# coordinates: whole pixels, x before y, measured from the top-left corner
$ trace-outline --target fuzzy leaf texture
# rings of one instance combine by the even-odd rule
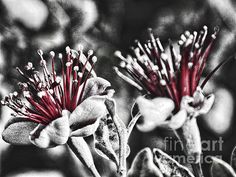
[[[211,176],[214,177],[236,177],[236,175],[233,168],[227,163],[222,160],[215,157],[212,157],[211,172]]]

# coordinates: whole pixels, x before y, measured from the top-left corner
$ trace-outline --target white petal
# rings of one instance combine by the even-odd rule
[[[81,128],[91,124],[93,124],[100,118],[107,114],[107,110],[105,105],[104,102],[106,98],[106,96],[102,96],[96,95],[97,96],[92,96],[86,99],[79,105],[76,108],[71,114],[69,118],[69,121],[71,129],[74,131]]]
[[[205,114],[209,112],[213,105],[215,98],[216,97],[212,94],[206,97],[202,106],[200,110],[199,109],[199,114]]]
[[[99,124],[99,120],[96,120],[95,123],[91,124],[81,128],[77,129],[71,133],[71,136],[80,137],[86,137],[92,135],[96,130]]]
[[[63,111],[63,116],[54,120],[49,124],[45,126],[40,124],[31,132],[29,138],[32,143],[37,146],[41,148],[44,148],[53,147],[57,145],[61,145],[66,143],[68,139],[70,132],[68,117],[69,115],[69,111]]]
[[[172,129],[177,129],[183,126],[183,125],[187,119],[187,114],[186,110],[183,109],[181,110],[173,116],[171,118],[169,122],[168,123],[168,127]]]
[[[175,107],[174,103],[171,99],[159,97],[160,98],[155,98],[151,100],[147,99],[143,97],[138,97],[136,102],[137,102],[141,115],[144,117],[144,122],[140,125],[139,123],[136,127],[140,129],[140,131],[144,131],[144,132],[153,130],[154,129],[158,126],[165,122],[165,121],[171,114]]]

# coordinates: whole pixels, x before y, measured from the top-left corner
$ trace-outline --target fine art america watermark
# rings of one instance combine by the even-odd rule
[[[223,141],[222,137],[218,137],[220,138],[216,140],[202,140],[201,142],[202,148],[202,152],[212,152],[216,151],[217,152],[221,152],[222,150],[223,145],[224,141]],[[175,151],[179,150],[180,146],[182,149],[181,149],[183,152],[183,148],[181,145],[181,141],[177,139],[170,137],[165,137],[164,141],[165,147],[164,151]],[[192,160],[193,162],[193,157],[189,156],[190,157],[186,157],[185,155],[172,155],[172,159],[173,157],[176,161],[184,163],[191,163]],[[201,162],[204,163],[210,163],[212,162],[211,157],[210,155],[201,155]],[[222,159],[222,155],[213,155],[216,157],[220,159]]]

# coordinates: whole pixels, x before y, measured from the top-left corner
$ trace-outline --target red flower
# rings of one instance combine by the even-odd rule
[[[125,70],[130,75],[132,79],[129,78],[124,75],[115,67],[117,74],[140,90],[143,90],[147,93],[152,95],[152,97],[164,97],[169,98],[175,102],[175,111],[179,110],[181,106],[181,99],[186,96],[194,97],[196,90],[201,91],[209,79],[213,74],[225,61],[219,64],[206,78],[200,85],[199,83],[207,60],[218,31],[217,27],[212,35],[208,35],[208,30],[205,25],[199,33],[195,31],[192,34],[188,31],[181,35],[181,38],[178,43],[180,51],[176,52],[170,40],[169,43],[169,51],[170,55],[167,54],[162,45],[159,38],[155,38],[150,28],[149,33],[150,38],[147,43],[142,44],[136,40],[137,48],[132,48],[132,54],[125,57],[118,51],[114,54],[121,59],[120,67]],[[195,104],[197,106],[202,100],[198,100]]]
[[[68,47],[66,49],[67,54],[65,58],[59,53],[59,59],[61,63],[61,71],[58,73],[62,76],[58,76],[55,70],[55,53],[50,51],[51,63],[51,73],[47,67],[47,64],[43,57],[43,53],[40,49],[38,52],[41,58],[40,65],[43,71],[43,77],[40,77],[39,72],[35,70],[34,65],[30,62],[25,66],[24,71],[17,67],[17,71],[25,78],[26,82],[18,84],[20,88],[21,92],[28,103],[25,102],[19,98],[18,92],[14,92],[9,94],[1,103],[8,106],[16,112],[15,116],[25,117],[35,122],[46,125],[50,123],[53,120],[58,118],[62,116],[62,111],[67,110],[71,112],[81,103],[87,82],[91,75],[96,76],[95,72],[93,70],[94,65],[97,59],[96,56],[93,56],[93,52],[89,51],[87,59],[80,49],[78,53]]]

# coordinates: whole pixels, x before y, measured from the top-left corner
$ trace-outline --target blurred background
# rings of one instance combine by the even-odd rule
[[[120,63],[113,55],[114,51],[118,49],[125,53],[129,51],[129,47],[134,45],[133,41],[137,38],[144,41],[147,39],[147,28],[152,27],[155,34],[159,36],[164,45],[168,44],[169,37],[174,41],[178,40],[180,35],[186,30],[192,31],[201,29],[203,25],[207,25],[212,33],[215,26],[220,26],[220,32],[216,41],[209,59],[205,74],[220,62],[235,54],[236,44],[236,1],[232,0],[151,0],[147,1],[143,0],[20,0],[0,0],[0,98],[17,88],[17,82],[21,79],[15,70],[16,66],[22,67],[29,61],[37,65],[39,58],[37,54],[37,49],[41,49],[48,54],[51,50],[64,53],[66,45],[77,50],[79,44],[83,45],[85,50],[93,49],[98,58],[96,69],[98,75],[107,79],[112,83],[112,87],[116,90],[115,97],[117,101],[119,115],[127,125],[130,119],[130,111],[132,104],[139,93],[133,88],[117,77],[111,67]],[[235,101],[236,97],[236,61],[231,61],[222,68],[207,85],[206,93],[214,92],[216,96],[216,101],[213,108],[209,114],[198,119],[202,139],[210,142],[217,141],[222,137],[223,143],[221,149],[219,144],[214,148],[204,148],[204,157],[211,155],[221,156],[225,161],[229,162],[231,152],[236,143]],[[66,146],[45,150],[32,146],[12,146],[0,139],[0,177],[38,177],[47,175],[49,177],[70,177],[89,176],[89,174]],[[173,148],[170,141],[164,142],[165,137],[170,137],[174,142],[175,136],[171,131],[158,128],[152,132],[142,133],[135,128],[129,142],[131,149],[131,153],[128,159],[129,166],[135,155],[139,150],[147,146],[161,148],[172,155],[181,154],[180,148]],[[114,165],[95,155],[95,162],[103,177],[116,176]],[[0,107],[0,133],[4,129],[4,125],[10,117],[11,110],[5,107]],[[204,172],[208,177],[209,165],[205,160],[203,164]],[[92,136],[85,139],[92,144]]]

